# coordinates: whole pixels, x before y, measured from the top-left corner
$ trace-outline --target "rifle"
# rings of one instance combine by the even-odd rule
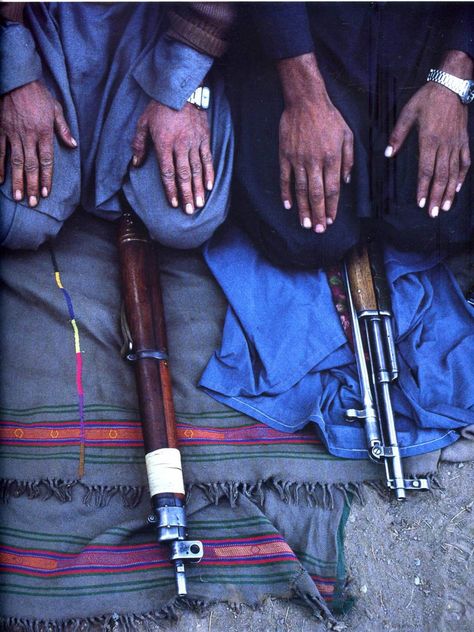
[[[363,406],[362,410],[350,409],[346,411],[346,420],[363,422],[366,436],[368,453],[372,460],[385,466],[387,487],[393,490],[398,500],[405,500],[407,490],[429,490],[429,481],[425,479],[407,479],[404,475],[390,393],[390,385],[398,378],[398,367],[392,325],[392,308],[390,290],[386,279],[382,252],[372,240],[367,243],[353,249],[344,263],[343,271],[353,332],[355,354]]]
[[[178,595],[186,595],[185,562],[198,562],[202,559],[203,547],[201,541],[187,540],[186,519],[184,503],[184,487],[180,453],[177,447],[176,426],[168,361],[166,333],[157,254],[146,229],[137,216],[131,211],[125,211],[120,219],[119,226],[118,244],[125,312],[130,342],[126,358],[135,364],[136,379],[144,442],[146,467],[153,514],[148,519],[149,523],[155,526],[159,543],[169,543],[171,550],[170,558],[174,565]]]

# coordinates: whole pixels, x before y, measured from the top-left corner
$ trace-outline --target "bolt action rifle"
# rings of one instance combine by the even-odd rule
[[[404,476],[397,436],[396,425],[390,394],[391,384],[398,379],[398,367],[392,325],[392,308],[390,290],[386,279],[382,252],[374,241],[369,242],[353,249],[344,263],[343,272],[352,326],[355,354],[363,408],[359,410],[351,409],[346,411],[346,420],[351,421],[359,420],[363,423],[367,442],[368,455],[372,460],[385,466],[387,487],[393,490],[398,500],[405,500],[407,490],[423,490],[430,489],[428,479],[408,479]]]
[[[135,364],[136,379],[144,442],[146,467],[153,514],[147,520],[155,526],[158,542],[169,544],[171,549],[170,559],[174,565],[178,595],[187,595],[185,562],[199,562],[203,554],[202,542],[187,540],[186,519],[184,503],[184,487],[180,453],[177,448],[176,427],[168,360],[164,314],[159,275],[159,266],[155,245],[151,240],[144,225],[132,211],[126,211],[120,219],[118,242],[124,304],[130,343],[126,357]]]

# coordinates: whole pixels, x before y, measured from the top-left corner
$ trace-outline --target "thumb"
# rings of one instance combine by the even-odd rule
[[[389,158],[395,156],[401,148],[416,120],[416,110],[408,104],[402,110],[388,140],[388,144],[385,150],[385,157]]]
[[[68,146],[73,148],[77,146],[77,142],[72,136],[68,125],[64,117],[63,112],[61,105],[57,102],[55,102],[54,111],[54,120],[55,128],[56,132],[61,140]]]

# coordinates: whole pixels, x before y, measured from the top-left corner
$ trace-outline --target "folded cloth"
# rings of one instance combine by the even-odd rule
[[[95,629],[129,628],[171,616],[184,607],[198,608],[216,601],[256,606],[269,596],[302,599],[316,615],[332,618],[331,612],[346,608],[343,532],[351,500],[363,492],[361,481],[379,479],[384,473],[372,463],[342,460],[328,454],[312,429],[291,434],[279,432],[217,402],[195,386],[220,337],[227,303],[198,252],[161,251],[161,268],[180,447],[187,490],[190,537],[204,541],[204,560],[188,570],[189,599],[177,601],[168,551],[156,543],[156,536],[146,520],[149,509],[142,440],[132,367],[121,359],[119,270],[114,225],[87,214],[76,213],[51,247],[43,246],[36,252],[4,252],[0,272],[0,335],[2,383],[0,409],[1,496],[6,503],[0,523],[0,629],[67,631],[86,628],[89,621]],[[421,472],[434,471],[438,455],[419,465]]]
[[[330,453],[336,456],[357,459],[368,458],[362,424],[345,421],[346,409],[360,407],[360,392],[355,361],[333,302],[327,276],[323,270],[307,271],[276,268],[262,256],[243,232],[235,226],[227,225],[208,243],[205,253],[206,261],[229,301],[221,346],[211,359],[199,383],[214,398],[280,431],[294,432],[313,422]],[[474,422],[474,391],[470,386],[474,377],[474,313],[463,297],[452,275],[436,257],[400,252],[387,248],[385,253],[388,282],[391,288],[400,371],[400,378],[391,390],[402,456],[414,456],[449,446],[459,438],[458,430]]]

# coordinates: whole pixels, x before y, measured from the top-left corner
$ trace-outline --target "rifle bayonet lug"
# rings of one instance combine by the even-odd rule
[[[171,545],[171,561],[179,561],[197,563],[203,558],[203,547],[202,542],[195,540],[176,540]]]
[[[361,410],[353,409],[347,409],[345,415],[346,421],[350,422],[359,421],[365,421],[367,417],[366,411],[362,409]]]

